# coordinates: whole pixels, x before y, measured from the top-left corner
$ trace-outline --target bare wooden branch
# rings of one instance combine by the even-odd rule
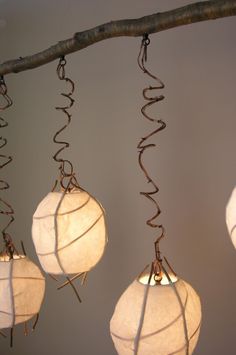
[[[82,32],[78,32],[74,34],[73,38],[61,41],[45,50],[30,56],[5,62],[0,65],[0,75],[5,75],[11,73],[16,73],[41,66],[50,62],[64,55],[78,51],[100,41],[111,38],[125,36],[133,36],[131,37],[141,36],[145,33],[152,34],[172,28],[198,22],[236,15],[236,0],[212,0],[210,1],[198,2],[166,12],[154,14],[137,19],[129,19],[110,22]]]

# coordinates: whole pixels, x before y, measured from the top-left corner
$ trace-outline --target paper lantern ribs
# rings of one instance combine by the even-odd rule
[[[56,275],[80,274],[90,271],[100,260],[104,252],[107,240],[104,215],[104,211],[100,204],[90,195],[83,190],[76,189],[69,193],[57,192],[51,192],[42,200],[33,216],[32,236],[38,257],[45,272]]]
[[[149,272],[144,272],[141,276],[136,279],[126,290],[120,298],[117,304],[112,318],[110,324],[111,335],[118,354],[123,355],[134,355],[132,354],[147,355],[153,354],[157,355],[176,354],[181,355],[192,354],[194,350],[199,336],[201,321],[201,307],[199,297],[191,286],[171,273],[168,274],[168,279],[164,273],[160,282],[156,282],[153,274],[149,283]]]
[[[40,308],[44,297],[45,289],[45,280],[39,268],[24,255],[19,254],[8,231],[10,226],[14,221],[14,211],[10,203],[5,201],[1,195],[0,200],[1,207],[0,212],[1,215],[8,220],[1,229],[3,239],[4,247],[0,254],[0,330],[10,328],[11,330],[10,345],[13,346],[13,329],[16,324],[25,322],[25,334],[27,335],[28,331],[27,326],[27,321],[36,316],[33,328],[34,329],[37,323]],[[7,87],[4,78],[0,76],[0,95],[4,103],[1,102],[0,111],[3,111],[12,105],[12,101],[7,92]],[[0,166],[1,169],[12,161],[12,157],[1,153],[1,158],[3,161]],[[0,191],[9,189],[8,181],[0,180]],[[6,138],[0,137],[0,148],[2,148],[8,143]],[[6,127],[9,124],[0,116],[0,128]],[[25,255],[25,249],[22,241],[22,248]],[[1,336],[5,336],[4,332],[0,331]]]
[[[152,93],[164,88],[164,83],[144,66],[147,59],[147,48],[150,43],[149,35],[144,33],[138,57],[138,64],[143,73],[155,80],[155,85],[143,88],[143,97],[146,101],[141,110],[142,116],[149,121],[156,124],[156,128],[141,138],[138,144],[138,161],[141,169],[150,186],[148,191],[143,191],[139,194],[144,196],[154,204],[155,210],[154,215],[145,222],[148,226],[159,231],[154,244],[155,258],[152,262],[149,272],[144,271],[126,290],[119,299],[110,323],[110,332],[116,349],[119,355],[191,355],[195,349],[200,331],[201,319],[201,306],[199,297],[189,284],[178,278],[166,258],[162,256],[160,249],[160,242],[165,236],[165,229],[163,225],[156,222],[156,218],[160,216],[161,210],[158,203],[153,196],[158,193],[159,188],[148,172],[143,161],[143,155],[146,150],[156,145],[148,140],[167,126],[162,119],[151,117],[148,111],[152,105],[164,99],[164,95]]]
[[[72,96],[74,92],[74,84],[72,80],[66,76],[65,71],[66,60],[62,56],[57,67],[57,74],[59,79],[66,82],[69,86],[69,92],[60,94],[68,100],[68,105],[57,107],[55,108],[65,115],[67,122],[54,134],[53,141],[61,146],[52,158],[59,164],[59,177],[56,181],[52,190],[39,204],[33,216],[32,237],[39,260],[45,272],[55,278],[54,274],[66,276],[66,280],[58,289],[70,284],[71,285],[79,301],[81,301],[80,296],[72,282],[81,276],[83,284],[87,274],[100,260],[104,252],[107,241],[107,235],[105,221],[105,213],[100,203],[80,186],[76,178],[72,163],[67,159],[63,159],[59,154],[65,149],[69,147],[69,143],[62,140],[58,137],[61,133],[71,122],[71,115],[68,110],[73,106],[74,102]]]
[[[45,279],[40,270],[29,258],[23,255],[14,255],[11,259],[6,255],[1,255],[0,258],[0,329],[11,328],[15,325],[21,323],[26,322],[35,316],[37,317],[43,301],[45,290]]]

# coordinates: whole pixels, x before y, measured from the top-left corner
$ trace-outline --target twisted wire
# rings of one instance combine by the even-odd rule
[[[5,253],[9,256],[10,260],[13,257],[14,252],[17,252],[13,243],[12,239],[10,235],[7,231],[10,226],[13,222],[15,218],[14,217],[14,211],[11,205],[7,202],[0,196],[0,201],[3,206],[0,210],[0,214],[5,216],[9,216],[10,220],[6,225],[1,231],[5,245]],[[0,112],[1,112],[9,108],[13,104],[12,100],[8,94],[7,86],[3,77],[0,77],[0,95],[4,101],[0,105]],[[4,168],[7,165],[13,160],[13,158],[2,153],[0,156],[2,162],[0,164],[0,169]],[[7,181],[0,179],[0,189],[1,191],[9,189],[11,187]],[[0,149],[7,145],[7,138],[0,136]],[[4,128],[8,126],[8,122],[2,117],[0,117],[0,128]]]
[[[58,110],[64,113],[66,117],[67,121],[64,126],[57,131],[53,137],[53,142],[62,146],[57,151],[52,158],[58,163],[59,163],[60,177],[56,182],[54,186],[53,191],[56,187],[58,182],[63,190],[67,189],[69,191],[74,188],[78,188],[79,185],[76,179],[72,163],[68,159],[64,159],[59,156],[62,151],[69,148],[70,144],[67,142],[58,138],[59,135],[68,127],[71,122],[71,118],[72,116],[69,112],[74,103],[72,96],[74,92],[74,83],[71,79],[66,76],[65,71],[66,60],[63,55],[59,61],[57,68],[57,75],[59,79],[66,82],[70,87],[68,93],[61,93],[61,95],[68,100],[68,104],[63,106],[59,106],[55,107],[57,111]],[[65,183],[65,179],[69,179],[70,183],[69,186]]]
[[[159,244],[161,240],[165,235],[165,230],[163,225],[155,222],[156,218],[160,215],[161,211],[160,207],[158,203],[154,197],[159,191],[158,186],[150,176],[143,162],[143,156],[144,152],[148,149],[156,146],[156,144],[147,142],[149,139],[159,132],[163,130],[166,126],[165,122],[161,119],[152,117],[147,113],[147,109],[156,103],[163,100],[165,96],[161,95],[152,96],[151,93],[154,90],[159,90],[164,88],[164,84],[159,78],[154,75],[145,67],[145,63],[147,60],[147,47],[150,43],[150,39],[146,33],[143,37],[137,61],[140,69],[146,74],[158,83],[154,86],[150,86],[143,89],[143,97],[147,102],[142,106],[141,111],[142,115],[147,119],[153,123],[157,124],[157,128],[142,138],[137,146],[139,154],[138,156],[138,160],[140,167],[144,174],[146,178],[148,183],[152,185],[153,189],[149,191],[143,191],[139,193],[144,196],[154,204],[156,211],[153,216],[146,221],[147,225],[153,228],[157,228],[160,230],[160,234],[157,238],[154,244],[155,246],[156,263],[155,264],[156,275],[161,274],[161,255],[160,251]]]
[[[152,91],[164,89],[164,83],[157,77],[147,70],[145,63],[147,60],[147,48],[150,43],[150,41],[147,34],[144,33],[138,57],[138,65],[145,75],[146,74],[158,83],[154,86],[150,86],[143,89],[143,97],[147,102],[142,106],[141,111],[144,118],[157,125],[157,128],[152,131],[141,139],[137,147],[139,152],[138,159],[140,167],[146,178],[148,183],[152,185],[153,188],[149,191],[141,191],[140,194],[144,196],[154,204],[156,210],[153,216],[146,221],[146,224],[152,228],[159,228],[160,233],[154,243],[155,249],[155,260],[151,263],[147,286],[144,295],[140,319],[136,336],[134,340],[134,354],[138,355],[140,341],[148,298],[149,289],[152,277],[157,283],[161,283],[164,274],[167,278],[169,283],[173,288],[180,303],[180,307],[182,307],[182,303],[169,274],[166,270],[164,263],[166,263],[170,271],[175,275],[176,275],[166,258],[162,259],[159,245],[161,240],[165,237],[165,229],[163,225],[154,221],[161,215],[161,210],[159,205],[154,196],[160,191],[155,181],[150,176],[143,162],[143,154],[147,149],[157,146],[153,143],[149,143],[149,139],[159,132],[166,128],[165,122],[161,119],[151,117],[146,111],[153,105],[164,99],[164,95],[151,95]],[[187,347],[186,348],[186,355],[189,355],[189,343],[185,315],[183,311],[183,321]]]

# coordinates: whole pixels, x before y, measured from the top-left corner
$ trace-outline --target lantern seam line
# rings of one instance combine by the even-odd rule
[[[90,199],[90,195],[87,200],[79,207],[78,207],[75,209],[61,213],[58,213],[57,216],[61,216],[74,213],[75,212],[81,209],[86,206],[89,202],[91,198]],[[50,214],[43,216],[33,217],[33,219],[37,219],[37,220],[46,218],[50,217],[54,217],[54,214]]]
[[[201,325],[202,322],[200,321],[199,325],[197,327],[191,336],[190,338],[189,336],[189,341],[192,339],[199,329],[200,329]],[[184,349],[187,345],[186,343],[184,346],[176,351],[169,354],[167,355],[174,355],[178,353],[180,351]]]
[[[182,315],[182,313],[180,313],[172,322],[158,330],[149,334],[144,335],[140,337],[140,340],[146,339],[159,333],[167,329],[175,323]],[[133,339],[124,338],[113,333],[112,334],[117,338],[126,341],[132,341],[135,339],[131,338]],[[184,308],[186,308],[188,302],[188,298],[189,294],[187,291],[186,296],[186,298],[184,304]]]
[[[68,276],[65,272],[64,268],[60,260],[58,252],[58,225],[57,218],[59,209],[65,197],[67,189],[66,191],[66,188],[63,192],[63,193],[56,208],[54,217],[54,221],[55,239],[54,254],[57,260],[58,265],[64,275]],[[70,178],[68,185],[68,187],[71,181],[71,179]]]
[[[171,285],[172,289],[176,295],[177,298],[181,309],[182,310],[183,322],[184,333],[186,342],[186,355],[189,355],[189,339],[187,323],[185,313],[184,311],[182,302],[178,291],[175,285],[170,278],[168,273],[163,265],[162,266],[163,270],[165,274]],[[183,284],[186,290],[186,288],[185,283],[183,281]]]
[[[56,250],[59,251],[60,251],[66,248],[74,243],[86,235],[99,221],[103,216],[104,218],[104,213],[102,213],[93,224],[94,225],[91,225],[88,229],[75,239],[69,243],[64,246],[61,247]],[[38,253],[36,254],[43,257],[44,256],[52,255],[55,254],[55,251],[53,251],[49,253]]]
[[[10,289],[11,298],[12,306],[12,322],[11,329],[14,326],[15,322],[15,306],[13,290],[13,261],[11,261],[10,266],[10,271],[9,275],[10,283],[9,281]]]
[[[146,308],[148,299],[148,295],[150,287],[151,277],[153,273],[153,264],[152,264],[148,282],[144,290],[144,294],[141,311],[137,332],[133,343],[134,349],[131,350],[134,350],[134,354],[137,355],[138,353],[139,346],[141,335],[142,330],[144,321]]]
[[[78,240],[82,238],[84,236],[94,227],[95,227],[95,226],[104,215],[103,212],[88,229],[75,239],[66,245],[57,249],[57,251],[60,251],[64,249],[74,243]]]
[[[236,223],[232,228],[230,232],[230,233],[231,238],[233,233],[236,228]]]

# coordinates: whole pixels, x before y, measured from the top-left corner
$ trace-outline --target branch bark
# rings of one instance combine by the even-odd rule
[[[0,75],[5,75],[11,73],[16,73],[41,66],[50,62],[64,55],[78,51],[100,41],[111,38],[125,36],[129,36],[134,37],[141,36],[145,33],[152,34],[172,28],[198,22],[236,15],[236,0],[212,0],[198,2],[166,12],[154,14],[137,19],[129,19],[109,22],[85,31],[75,33],[73,37],[59,42],[45,50],[30,56],[5,62],[0,65]]]

